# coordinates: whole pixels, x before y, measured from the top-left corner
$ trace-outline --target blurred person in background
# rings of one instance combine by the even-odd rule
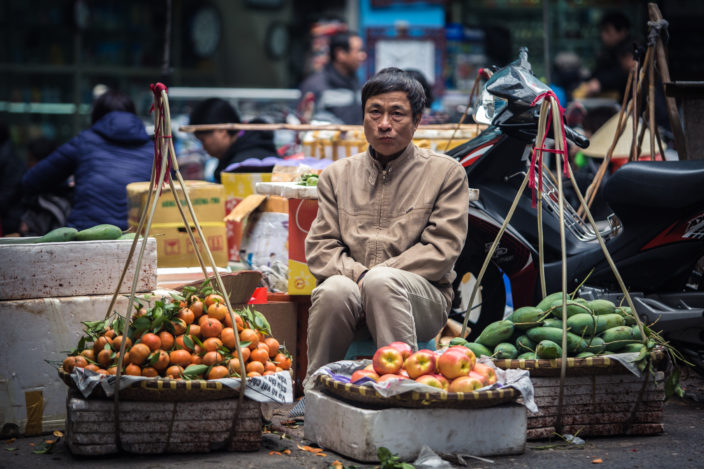
[[[22,180],[22,189],[25,196],[58,191],[72,174],[75,182],[73,204],[66,225],[81,230],[100,224],[113,224],[125,230],[127,226],[127,215],[128,211],[126,187],[128,183],[150,180],[154,153],[153,138],[148,135],[141,119],[136,115],[134,103],[128,95],[116,90],[110,90],[105,92],[94,101],[91,113],[91,127],[83,131],[29,169]]]
[[[274,136],[272,131],[245,131],[219,129],[215,130],[196,131],[195,136],[201,143],[205,151],[211,156],[218,159],[218,164],[215,170],[214,177],[216,182],[221,183],[221,172],[234,163],[238,163],[250,158],[262,159],[269,156],[277,156],[277,150],[273,140]],[[223,124],[233,124],[242,123],[239,114],[229,102],[219,98],[210,98],[198,103],[191,112],[189,121],[190,125]],[[253,119],[248,123],[267,123],[262,119]]]
[[[357,79],[357,71],[366,59],[367,55],[363,48],[363,41],[357,32],[347,31],[331,36],[329,44],[329,61],[323,69],[307,77],[300,86],[302,101],[308,100],[309,93],[314,96],[315,108],[316,113],[326,112],[333,115],[335,119],[345,124],[358,125],[362,123],[361,97],[361,87]]]
[[[19,228],[21,212],[21,201],[20,184],[24,170],[24,166],[21,160],[14,150],[10,137],[8,125],[4,122],[0,120],[0,236],[17,233]]]
[[[580,85],[575,91],[574,98],[581,98],[595,96],[601,96],[612,97],[620,102],[623,96],[627,82],[629,71],[623,68],[620,56],[624,48],[629,46],[632,41],[630,30],[631,24],[629,19],[622,13],[618,11],[611,11],[604,14],[599,24],[602,47],[589,80]]]
[[[420,125],[445,123],[449,120],[449,116],[445,111],[439,112],[433,109],[434,97],[432,88],[425,75],[420,71],[416,69],[407,69],[404,71],[420,83],[425,93],[425,103],[421,120]]]
[[[19,231],[24,236],[41,236],[52,230],[66,225],[71,210],[74,182],[71,176],[62,184],[58,185],[54,191],[45,191],[22,198],[23,211]],[[51,139],[44,137],[39,137],[30,141],[27,145],[27,169],[30,169],[50,154],[57,148],[57,144]]]

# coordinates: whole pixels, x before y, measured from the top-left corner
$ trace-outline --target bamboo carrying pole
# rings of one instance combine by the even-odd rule
[[[135,270],[122,332],[123,337],[127,337],[135,296],[136,285],[154,213],[168,174],[170,163],[184,196],[192,220],[213,272],[219,290],[224,298],[232,323],[236,323],[229,295],[226,291],[215,262],[199,223],[188,194],[187,188],[179,169],[172,141],[169,104],[166,89],[163,85],[158,84],[152,88],[155,92],[154,112],[155,116],[155,151],[161,156],[158,174],[156,168],[158,159],[155,155],[150,182],[147,202],[145,206],[149,206],[149,210],[144,210],[140,219],[137,230],[116,291],[106,314],[106,319],[110,314],[143,229],[144,233],[139,254],[136,260]],[[119,410],[119,389],[123,359],[126,351],[126,341],[122,341],[118,357],[114,391],[114,414],[116,446],[121,450]],[[246,384],[246,372],[238,334],[234,334],[237,353],[240,363],[240,375],[241,383],[239,395],[240,404],[233,416],[230,439],[234,434],[239,410],[242,406]],[[205,278],[208,279],[208,272],[192,230],[188,229],[189,237],[197,256]],[[176,203],[184,224],[191,226],[180,203]],[[175,200],[179,200],[177,190],[171,178],[168,183]],[[156,192],[152,200],[152,192]]]

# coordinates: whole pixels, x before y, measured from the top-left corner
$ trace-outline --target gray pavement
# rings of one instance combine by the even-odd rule
[[[585,467],[683,469],[704,467],[704,381],[699,375],[683,379],[683,386],[687,393],[685,399],[673,398],[666,403],[664,420],[665,432],[657,436],[586,438],[586,444],[579,447],[563,445],[560,440],[528,442],[524,454],[491,458],[493,463],[471,460],[467,460],[468,468],[581,468]],[[274,412],[270,425],[264,434],[261,447],[258,452],[244,453],[217,452],[202,454],[176,454],[152,456],[141,456],[125,454],[96,458],[74,457],[60,441],[50,454],[36,454],[32,452],[46,437],[28,437],[10,441],[0,441],[0,468],[84,467],[116,468],[120,467],[149,468],[175,467],[204,469],[217,468],[255,468],[259,469],[278,468],[328,468],[337,460],[346,468],[374,466],[353,461],[331,451],[324,451],[322,457],[302,450],[297,446],[311,444],[303,439],[303,427],[287,419],[287,409],[282,408]]]

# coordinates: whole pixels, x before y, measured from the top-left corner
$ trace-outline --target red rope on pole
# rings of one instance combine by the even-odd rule
[[[156,167],[161,169],[162,158],[167,157],[166,172],[164,179],[164,183],[168,183],[170,179],[171,166],[171,162],[168,155],[164,156],[162,153],[162,139],[171,138],[171,135],[163,135],[164,115],[164,106],[161,97],[162,91],[167,92],[167,87],[163,84],[159,82],[155,84],[150,84],[150,88],[154,95],[154,101],[150,109],[150,113],[154,111],[156,105],[159,112],[159,119],[156,120],[154,130],[154,154]]]
[[[564,151],[545,147],[545,141],[549,132],[552,121],[552,112],[549,112],[545,132],[540,141],[539,146],[536,135],[536,142],[531,157],[531,164],[529,170],[529,186],[532,190],[532,207],[536,208],[535,183],[535,168],[537,162],[538,178],[538,190],[542,192],[543,188],[542,175],[542,158],[543,152],[562,154],[564,159],[564,167],[563,171],[567,178],[570,178],[567,146],[565,134],[563,117],[565,111],[562,107],[553,91],[546,91],[535,98],[531,104],[533,106],[543,99],[554,98],[549,101],[550,106],[557,104],[560,116],[560,134],[563,144]]]

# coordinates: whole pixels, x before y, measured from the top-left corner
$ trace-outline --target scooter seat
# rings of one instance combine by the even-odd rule
[[[620,168],[607,180],[604,190],[604,196],[606,200],[612,207],[625,205],[658,208],[680,208],[690,206],[704,201],[704,160],[689,160],[687,161],[641,161],[628,163]]]

